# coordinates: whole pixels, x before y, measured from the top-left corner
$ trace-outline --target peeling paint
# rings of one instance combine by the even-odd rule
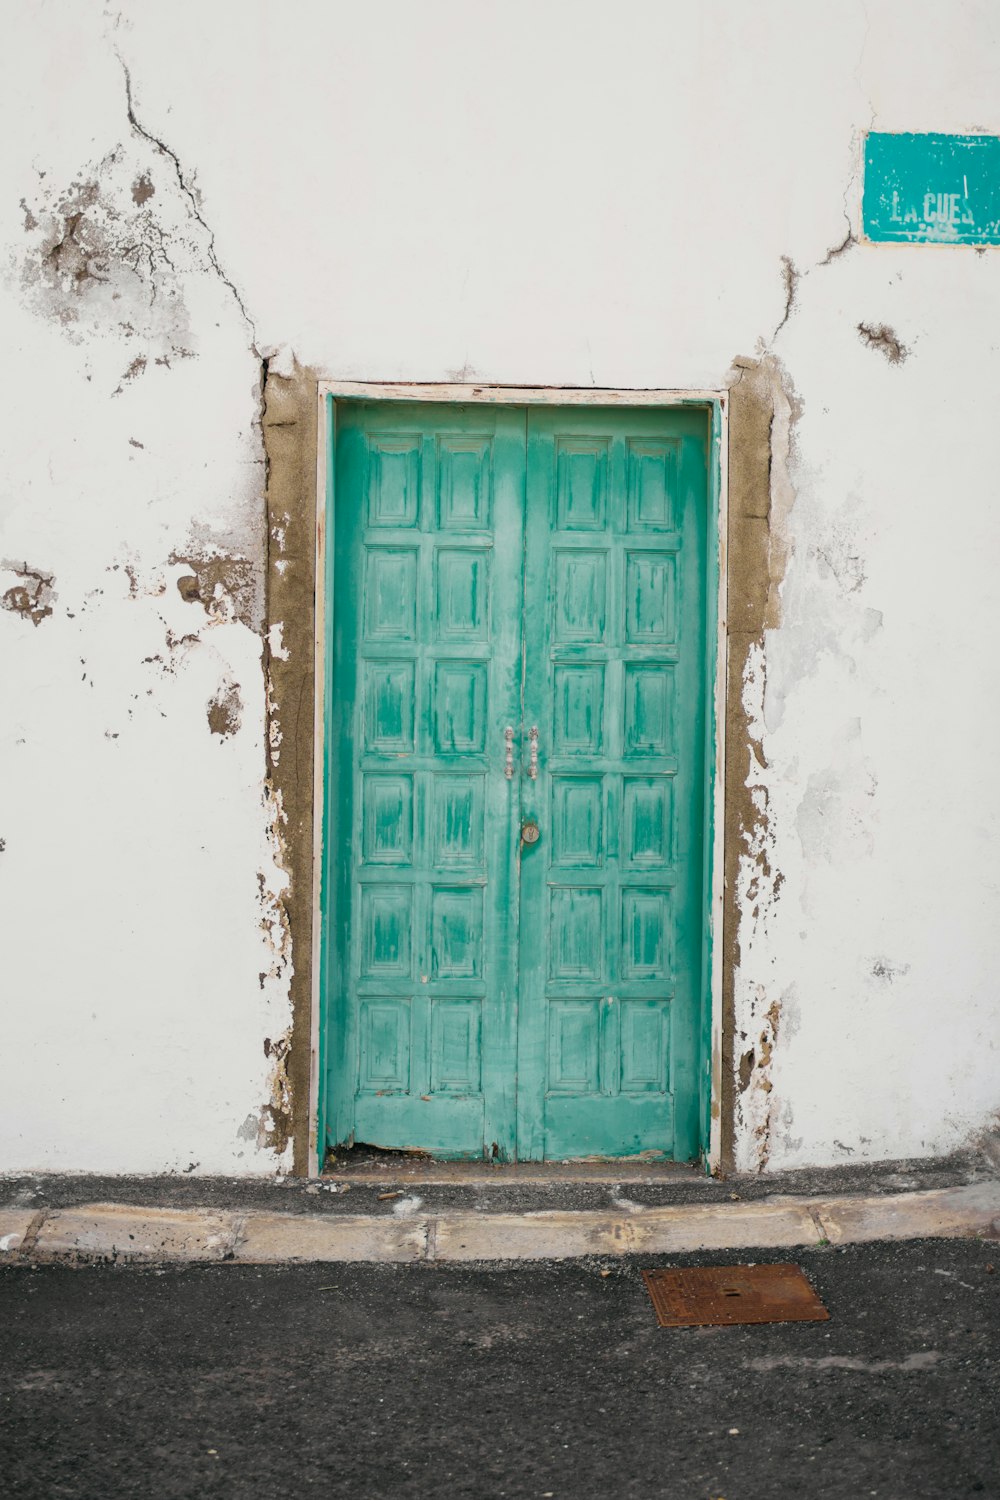
[[[265,445],[267,510],[266,627],[264,642],[267,780],[275,863],[286,881],[267,909],[267,921],[280,924],[288,964],[292,1018],[288,1054],[281,1062],[293,1121],[295,1172],[310,1170],[309,1112],[312,1002],[313,737],[314,730],[315,550],[316,376],[285,350],[280,357],[262,361],[262,431]]]
[[[204,253],[191,233],[185,209],[167,192],[158,198],[155,214],[149,203],[152,192],[139,203],[133,195],[132,184],[155,170],[121,144],[85,169],[64,189],[40,179],[29,204],[25,198],[27,244],[20,254],[19,277],[24,300],[36,313],[55,322],[73,342],[84,342],[93,335],[112,336],[128,351],[117,395],[153,361],[194,352],[194,338],[184,291],[185,277],[204,268]]]
[[[37,626],[54,612],[52,607],[58,596],[54,589],[54,575],[32,567],[25,562],[4,560],[0,567],[24,581],[7,589],[0,598],[0,607],[30,620]]]
[[[773,1066],[783,1009],[779,1000],[768,1001],[765,986],[756,985],[752,999],[755,1030],[754,1045],[742,1054],[739,1067],[739,1089],[736,1101],[737,1121],[744,1135],[753,1145],[754,1160],[753,1169],[760,1173],[766,1169],[772,1149],[773,1139],[781,1114],[780,1102],[774,1091]]]
[[[829,765],[810,773],[794,819],[804,857],[810,866],[822,861],[838,867],[871,855],[874,848],[874,835],[869,823],[867,800],[873,797],[877,786],[877,778],[873,765],[865,754],[860,720],[854,719],[847,722],[831,747]]]
[[[274,1040],[265,1039],[264,1050],[271,1063],[271,1099],[261,1106],[257,1137],[257,1149],[268,1149],[282,1156],[292,1141],[294,1124],[292,1105],[292,1087],[287,1065],[291,1048],[291,1027],[285,1035]]]
[[[840,663],[852,675],[857,672],[863,649],[884,625],[884,613],[865,604],[868,580],[867,552],[872,540],[861,498],[851,491],[831,509],[828,499],[817,491],[814,475],[799,483],[797,530],[809,539],[793,577],[783,589],[782,628],[767,641],[769,666],[763,715],[769,732],[775,732],[783,723],[786,697],[832,662]]]
[[[818,563],[821,576],[825,573],[832,574],[844,591],[850,593],[858,591],[863,585],[866,579],[864,559],[855,548],[855,540],[852,534],[840,528],[834,528],[830,538],[814,545],[811,550]]]
[[[768,634],[777,630],[782,620],[782,588],[790,553],[789,518],[797,497],[791,476],[795,425],[803,409],[784,368],[773,355],[761,359],[737,358],[730,387],[730,489],[728,605],[729,627],[728,693],[726,735],[725,884],[723,1003],[723,1113],[741,1130],[747,1118],[746,1094],[770,1093],[770,1066],[777,1025],[766,1021],[772,1003],[763,987],[752,987],[748,996],[739,975],[748,949],[757,934],[766,929],[781,892],[784,876],[775,863],[776,838],[764,745]],[[741,1008],[748,1016],[747,1035],[762,1030],[736,1060],[732,1041],[738,996]],[[757,1168],[765,1166],[769,1147],[765,1133],[757,1136]],[[724,1147],[723,1167],[732,1168],[734,1143]],[[790,311],[796,284],[790,273],[788,285]]]
[[[188,568],[176,581],[178,591],[185,602],[201,604],[209,618],[216,623],[234,618],[258,634],[262,625],[262,612],[260,566],[249,558],[222,554],[200,555],[172,552],[168,563]]]
[[[291,938],[284,898],[288,880],[280,875],[273,885],[264,873],[259,871],[257,877],[260,911],[259,926],[264,935],[271,962],[269,969],[260,976],[262,988],[265,979],[281,979],[291,963]],[[271,838],[277,854],[282,854],[284,842],[281,827],[280,800],[272,795],[267,798],[271,812],[270,827]]]
[[[123,373],[119,385],[112,394],[116,396],[121,395],[125,387],[144,373],[147,367],[148,362],[145,355],[140,354],[134,357]]]
[[[289,661],[289,654],[283,644],[283,624],[280,620],[269,625],[267,639],[268,649],[273,659],[280,661]]]
[[[72,342],[86,344],[95,336],[117,340],[125,356],[119,381],[111,394],[119,398],[155,366],[169,370],[175,360],[194,358],[198,352],[186,295],[187,281],[208,272],[224,286],[255,351],[256,331],[243,297],[220,261],[213,232],[202,214],[200,201],[175,151],[144,123],[137,112],[131,74],[119,53],[124,82],[123,140],[98,160],[85,164],[68,186],[59,186],[39,170],[35,187],[21,198],[26,246],[11,254],[10,265],[28,308],[57,324]]]
[[[242,718],[243,704],[239,684],[231,683],[223,683],[208,704],[206,715],[210,732],[224,740],[236,734],[239,730]]]

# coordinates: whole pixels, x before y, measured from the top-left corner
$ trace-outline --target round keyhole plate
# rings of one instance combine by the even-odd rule
[[[523,823],[521,829],[521,838],[523,843],[530,845],[537,843],[540,838],[540,828],[536,822],[529,820]]]

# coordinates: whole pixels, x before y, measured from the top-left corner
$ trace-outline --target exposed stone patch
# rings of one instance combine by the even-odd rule
[[[873,324],[858,322],[857,330],[864,344],[882,354],[890,364],[897,365],[903,363],[912,351],[903,344],[893,329],[884,323]]]
[[[207,708],[207,720],[210,732],[218,736],[223,740],[236,734],[241,724],[243,705],[239,684],[223,684],[209,702]]]
[[[728,640],[726,750],[724,961],[723,978],[722,1117],[755,1129],[760,1122],[760,1107],[744,1102],[769,1091],[757,1088],[758,1080],[768,1079],[774,1036],[766,1017],[772,1002],[761,986],[742,996],[744,1041],[752,1037],[738,1061],[734,1054],[736,978],[757,928],[768,921],[780,894],[783,876],[774,863],[775,833],[772,823],[765,751],[763,707],[767,670],[765,638],[781,622],[781,590],[789,554],[788,517],[796,497],[790,475],[795,423],[802,409],[780,362],[773,355],[761,359],[737,358],[730,388],[728,571]],[[722,1170],[733,1169],[733,1141],[724,1136]],[[794,303],[795,275],[788,261],[786,315]],[[758,1137],[758,1164],[766,1162],[768,1141]]]
[[[267,511],[266,624],[264,658],[267,713],[267,791],[276,861],[287,882],[279,893],[260,886],[264,917],[276,963],[289,963],[292,1016],[287,1055],[281,1057],[282,1095],[291,1111],[295,1172],[309,1171],[309,1098],[312,985],[313,731],[315,570],[316,374],[289,358],[262,361],[262,428],[266,453]]]
[[[770,357],[759,361],[739,360],[730,392],[729,639],[726,753],[725,873],[722,1059],[723,1121],[733,1120],[737,1133],[728,1146],[723,1137],[723,1170],[736,1166],[733,1147],[738,1139],[740,1170],[763,1171],[779,1144],[791,1148],[791,1112],[775,1083],[775,1067],[791,1032],[783,1023],[779,1042],[778,1021],[788,995],[777,996],[755,953],[780,901],[784,874],[775,864],[776,836],[764,729],[781,721],[784,684],[810,673],[821,654],[843,652],[846,624],[860,641],[878,630],[882,617],[860,607],[865,581],[864,539],[854,522],[851,497],[832,520],[823,514],[801,529],[815,540],[795,579],[795,593],[786,596],[785,574],[792,547],[790,517],[793,505],[811,502],[807,486],[799,498],[795,427],[802,408],[779,362]],[[827,772],[814,774],[794,820],[809,866],[823,859],[836,866],[868,857],[873,843],[867,810],[877,787],[876,773],[864,753],[860,724],[852,721],[834,743],[834,758]],[[777,663],[775,691],[768,682],[771,663]]]
[[[53,605],[58,596],[54,588],[54,575],[31,567],[27,563],[4,560],[2,568],[24,581],[6,590],[0,599],[0,607],[30,619],[36,627],[53,613]]]
[[[172,165],[177,185],[186,201],[189,213],[200,227],[206,238],[206,253],[208,262],[216,275],[228,288],[251,335],[252,345],[256,353],[256,334],[253,322],[236,285],[223,268],[217,253],[214,234],[202,215],[200,198],[190,183],[178,155],[164,139],[154,133],[137,115],[130,71],[119,53],[118,58],[124,76],[128,122],[134,132],[157,151],[164,160]],[[155,190],[150,181],[148,193],[143,187],[143,203]]]

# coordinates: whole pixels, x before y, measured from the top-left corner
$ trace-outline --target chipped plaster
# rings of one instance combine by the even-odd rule
[[[763,1030],[755,1050],[738,1044],[760,1025],[759,1013],[772,1005],[765,986],[747,987],[739,982],[744,949],[757,932],[766,931],[784,879],[775,859],[775,836],[767,777],[763,708],[767,672],[766,637],[781,626],[781,588],[789,558],[788,523],[795,496],[789,470],[794,422],[802,409],[779,359],[769,356],[735,359],[730,389],[728,584],[728,638],[725,824],[725,906],[723,930],[723,1030],[722,1167],[729,1171],[736,1160],[737,1140],[759,1142],[756,1125],[748,1135],[743,1099],[750,1076],[756,1089],[770,1092],[770,1062],[777,1024]],[[794,303],[794,283],[789,279],[786,318]],[[767,1165],[767,1151],[756,1151],[756,1168]]]
[[[206,716],[210,732],[223,740],[239,732],[243,708],[243,704],[239,684],[224,682],[209,701],[206,712]]]
[[[36,626],[53,614],[53,606],[58,597],[54,587],[54,576],[38,568],[30,567],[27,563],[5,560],[0,566],[3,572],[11,574],[19,581],[6,589],[0,597],[0,608],[22,616]]]

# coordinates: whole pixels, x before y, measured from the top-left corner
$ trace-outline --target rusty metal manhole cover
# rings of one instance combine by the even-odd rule
[[[793,1321],[828,1320],[829,1314],[799,1267],[792,1264],[760,1264],[716,1267],[645,1270],[642,1275],[662,1327],[751,1324]]]

